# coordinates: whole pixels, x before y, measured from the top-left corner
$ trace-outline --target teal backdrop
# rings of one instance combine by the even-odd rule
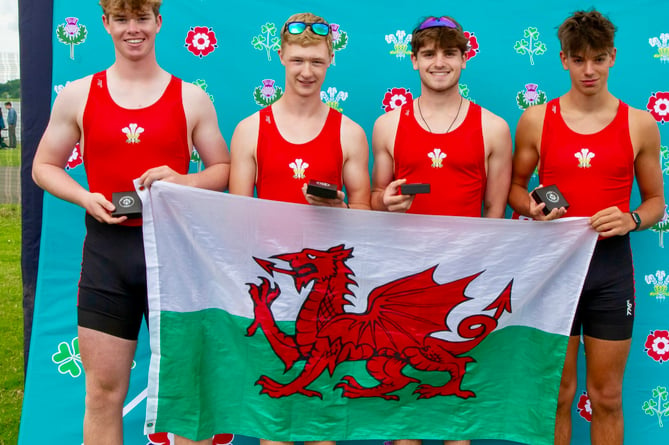
[[[223,135],[229,142],[236,123],[282,95],[284,81],[283,69],[277,55],[279,29],[288,16],[296,12],[311,11],[326,18],[333,26],[336,56],[323,86],[322,99],[360,124],[371,138],[373,123],[380,114],[420,93],[420,82],[410,63],[408,37],[419,18],[429,15],[452,15],[462,23],[473,47],[459,86],[463,95],[506,119],[513,132],[524,107],[558,97],[569,89],[569,78],[560,63],[557,26],[574,10],[595,7],[607,14],[619,28],[616,39],[617,57],[609,82],[611,92],[634,107],[651,111],[658,122],[662,136],[661,161],[665,176],[669,170],[669,2],[642,0],[511,2],[480,0],[465,2],[341,1],[299,1],[255,0],[237,3],[208,0],[166,0],[162,9],[163,27],[157,39],[158,60],[165,69],[207,91],[215,105]],[[82,420],[84,408],[84,378],[76,336],[76,296],[84,230],[82,209],[46,194],[34,322],[19,441],[23,445],[39,443],[82,444]],[[669,222],[665,211],[665,219],[648,231],[632,234],[636,284],[637,317],[624,386],[625,435],[627,444],[669,444],[669,301],[667,252],[662,236]],[[95,1],[54,0],[53,23],[53,98],[68,82],[109,66],[114,56],[112,42],[101,24],[101,10]],[[143,433],[148,346],[146,331],[141,334],[125,410],[125,444],[170,444],[170,436],[146,437]],[[585,390],[583,358],[581,354],[579,390],[573,408],[573,444],[589,444],[589,404]],[[67,167],[72,176],[85,185],[86,179],[76,146]],[[223,435],[216,437],[216,443],[253,444],[253,439]],[[191,164],[193,171],[201,167],[195,154]],[[632,206],[639,204],[638,190],[633,191]],[[494,441],[474,441],[475,444],[502,444]],[[389,438],[379,437],[379,444]]]

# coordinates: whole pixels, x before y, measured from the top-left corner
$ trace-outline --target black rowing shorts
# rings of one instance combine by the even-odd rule
[[[142,232],[142,228],[101,223],[86,213],[86,223],[87,233],[84,243],[81,274],[79,285],[78,304],[78,325],[129,340],[137,340],[142,318],[148,318],[146,271]]]
[[[601,239],[597,242],[579,301],[571,332],[571,336],[580,335],[583,328],[583,334],[594,338],[606,340],[623,340],[630,339],[632,335],[635,307],[634,275],[629,235]]]

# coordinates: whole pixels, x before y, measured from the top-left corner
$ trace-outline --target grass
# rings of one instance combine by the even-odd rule
[[[16,167],[20,166],[21,156],[21,144],[17,142],[17,148],[13,149],[0,149],[0,167],[5,167],[7,166]],[[4,139],[6,143],[6,138],[4,138]]]
[[[21,229],[21,217],[20,206],[16,204],[2,204],[0,208],[0,315],[0,331],[2,335],[0,339],[0,404],[0,445],[16,444],[18,440],[18,433],[23,395],[23,335],[22,290],[20,263]]]

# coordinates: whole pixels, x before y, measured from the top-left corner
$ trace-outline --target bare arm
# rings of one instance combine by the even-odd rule
[[[374,163],[372,173],[372,188],[371,205],[374,210],[405,212],[410,208],[414,195],[399,195],[399,186],[407,181],[403,178],[394,181],[394,145],[399,119],[399,110],[395,110],[379,117],[375,123],[372,138],[372,146],[374,158]]]
[[[487,182],[484,200],[484,216],[494,218],[504,218],[511,180],[512,146],[510,131],[507,123],[501,118],[483,109],[482,123],[484,142],[486,153],[486,166]]]
[[[640,230],[650,227],[656,223],[662,218],[664,211],[664,190],[660,160],[660,136],[656,121],[646,112],[630,108],[630,133],[633,145],[636,153],[634,165],[636,178],[640,193],[642,202],[635,211],[639,214],[641,221]],[[600,236],[607,237],[617,235],[623,235],[635,229],[636,225],[629,213],[625,213],[615,206],[600,211],[591,217],[591,223],[594,229],[598,231]]]
[[[563,216],[566,212],[565,208],[553,209],[547,216],[542,213],[545,203],[537,205],[528,192],[527,188],[531,177],[540,160],[540,143],[545,111],[545,105],[536,105],[528,108],[521,117],[517,125],[515,143],[515,150],[513,155],[511,185],[509,196],[509,204],[517,213],[538,220],[551,220]]]
[[[91,80],[90,76],[71,83],[58,95],[54,103],[49,122],[37,149],[33,163],[32,177],[37,185],[57,197],[82,207],[98,221],[112,224],[125,221],[126,217],[112,218],[110,213],[114,210],[114,206],[101,193],[92,193],[85,189],[64,170],[67,161],[76,143],[80,141],[82,133],[81,122]]]
[[[229,187],[230,193],[245,196],[253,196],[254,192],[257,170],[256,154],[259,124],[259,113],[255,113],[242,121],[238,124],[233,134],[231,141],[231,160],[230,183]]]
[[[195,173],[181,175],[165,165],[147,170],[140,178],[140,183],[149,187],[155,180],[163,180],[184,185],[212,190],[223,191],[227,187],[230,168],[230,157],[226,143],[220,131],[215,109],[208,96],[197,86],[183,82],[183,100],[189,131],[189,140],[198,151],[205,166],[203,171]]]
[[[370,210],[370,204],[369,154],[369,148],[366,136],[362,128],[350,119],[345,116],[342,117],[341,138],[343,157],[343,165],[342,170],[343,182],[347,192],[349,206],[352,208]]]

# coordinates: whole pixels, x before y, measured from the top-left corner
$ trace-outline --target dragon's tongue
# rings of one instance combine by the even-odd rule
[[[265,260],[254,257],[254,260],[268,273],[273,276],[274,271],[290,275],[294,275],[296,273],[292,270],[282,269],[275,266],[275,263]]]

